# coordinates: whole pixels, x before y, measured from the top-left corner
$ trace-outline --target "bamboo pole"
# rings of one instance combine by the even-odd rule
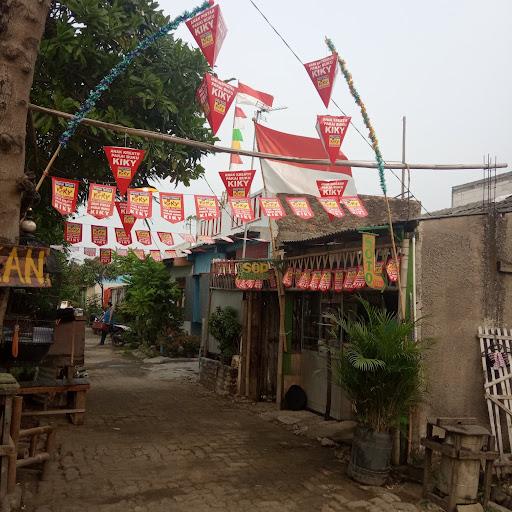
[[[42,185],[45,179],[48,175],[63,145],[59,144],[56,149],[47,165],[40,178],[36,186],[35,191],[38,192]]]
[[[246,150],[235,150],[231,148],[220,146],[157,132],[138,129],[91,119],[85,117],[80,125],[92,126],[137,137],[193,147],[203,150],[207,152],[236,154],[244,156],[294,163],[321,165],[333,165],[330,161],[326,160],[298,158]],[[451,164],[405,163],[391,161],[384,164],[386,169],[397,169],[436,170],[475,170],[500,168],[508,168],[508,163],[497,163],[492,165],[488,162],[471,164]],[[344,167],[365,168],[374,169],[378,167],[375,161],[359,160],[338,160],[334,165]],[[29,108],[34,111],[45,114],[69,119],[74,118],[72,114],[31,104]]]

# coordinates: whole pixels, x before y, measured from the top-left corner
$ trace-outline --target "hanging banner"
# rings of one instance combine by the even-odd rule
[[[142,244],[147,246],[152,245],[152,239],[150,231],[146,230],[135,230],[137,241]]]
[[[184,220],[184,205],[183,194],[179,194],[163,192],[160,192],[160,210],[162,218],[174,224],[180,222]]]
[[[351,197],[341,198],[341,202],[348,210],[352,214],[358,217],[365,217],[369,215],[365,207],[360,198],[356,196],[357,197]]]
[[[187,21],[186,24],[210,66],[213,68],[217,57],[227,32],[227,30],[219,5],[215,5]]]
[[[132,214],[135,218],[141,219],[150,218],[152,215],[152,192],[143,190],[135,189],[128,189],[128,200],[127,202],[128,212]]]
[[[197,237],[197,241],[206,244],[215,244],[215,241],[213,237],[206,235],[200,235]]]
[[[347,186],[348,180],[316,180],[317,186],[321,197],[334,197],[341,198],[343,195]]]
[[[219,173],[227,191],[228,197],[241,198],[248,197],[253,179],[256,171],[254,170],[243,170],[239,171],[224,171]]]
[[[216,134],[230,107],[237,93],[237,89],[208,73],[206,73],[202,83],[196,93],[196,99],[204,112],[214,135]]]
[[[355,289],[354,282],[356,278],[358,272],[358,268],[355,267],[353,268],[346,269],[345,276],[343,283],[343,290],[346,291],[352,291]]]
[[[279,219],[287,215],[279,199],[277,198],[266,198],[260,197],[259,200],[261,209],[264,215],[272,219]]]
[[[233,218],[237,218],[243,222],[250,222],[255,219],[254,212],[249,198],[239,198],[229,197],[228,200],[231,210]]]
[[[186,242],[192,244],[196,242],[196,238],[195,235],[187,233],[180,233],[179,236]]]
[[[100,247],[108,243],[108,230],[106,226],[102,226],[92,225],[91,228],[91,242]]]
[[[128,211],[128,204],[125,202],[116,201],[115,204],[117,210],[123,227],[127,235],[130,235],[132,228],[136,221],[135,217],[130,213]]]
[[[368,287],[381,290],[385,287],[385,284],[382,275],[378,275],[376,271],[375,254],[375,241],[376,235],[367,233],[363,233],[362,238],[362,246],[363,266],[365,281]]]
[[[338,56],[335,52],[332,55],[309,63],[304,64],[305,68],[321,98],[326,108],[327,108],[329,104],[334,83],[336,76],[338,62],[337,61]]]
[[[292,287],[294,279],[294,275],[295,273],[293,268],[288,268],[284,274],[282,281],[283,284],[285,288],[289,288]]]
[[[96,248],[86,247],[84,249],[84,255],[90,257],[96,257],[97,253],[97,249]]]
[[[316,128],[322,143],[328,156],[330,161],[334,164],[338,158],[340,153],[340,149],[350,123],[351,117],[345,116],[340,116],[318,115]]]
[[[123,195],[125,195],[144,157],[145,151],[143,150],[121,147],[104,146],[104,150],[106,154],[110,167],[115,179],[119,192]]]
[[[158,261],[158,262],[162,261],[161,253],[160,250],[150,250],[150,256],[152,257],[154,261]]]
[[[306,270],[302,272],[301,273],[296,285],[298,289],[306,289],[309,287],[312,275],[312,274],[311,270]]]
[[[165,250],[165,253],[166,257],[171,258],[176,258],[178,255],[176,250]]]
[[[344,279],[344,271],[342,270],[336,270],[335,272],[334,270],[334,275],[333,290],[338,293],[343,291]]]
[[[174,239],[172,233],[164,232],[157,232],[157,234],[159,238],[162,243],[168,246],[170,246],[174,245]]]
[[[323,292],[328,292],[331,288],[332,279],[332,275],[331,271],[325,270],[321,272],[321,277],[318,289]]]
[[[79,183],[78,181],[59,178],[52,176],[52,206],[63,215],[67,215],[75,212],[79,187]]]
[[[64,222],[64,240],[69,243],[74,244],[82,242],[82,224],[71,222]]]
[[[219,205],[216,196],[208,196],[194,195],[196,211],[197,218],[207,220],[215,219],[219,217]]]
[[[309,290],[314,291],[318,291],[322,274],[320,271],[313,271],[311,277],[311,279],[309,285]]]
[[[324,209],[328,215],[330,219],[334,218],[341,218],[345,215],[339,204],[337,199],[334,197],[321,197],[317,199],[318,201]]]
[[[110,264],[112,260],[112,250],[107,248],[101,248],[100,251],[100,263],[105,264]]]
[[[117,255],[121,257],[124,257],[128,255],[128,249],[124,248],[118,248],[116,251]]]
[[[354,280],[354,288],[357,289],[365,288],[366,284],[364,272],[363,266],[358,266],[357,272],[356,276]]]
[[[143,249],[132,249],[133,252],[138,259],[143,261],[144,259],[145,261],[145,254]]]
[[[132,240],[131,233],[126,233],[125,229],[116,227],[115,230],[115,234],[116,240],[120,245],[127,246],[132,244]]]
[[[398,271],[393,257],[389,257],[387,262],[386,265],[386,271],[388,278],[389,282],[396,283],[398,280]],[[400,260],[400,258],[397,259]]]
[[[286,197],[286,200],[295,215],[303,219],[311,219],[314,215],[308,200],[304,197]]]
[[[91,183],[89,189],[87,213],[98,219],[101,219],[109,217],[113,215],[116,188],[113,186]]]

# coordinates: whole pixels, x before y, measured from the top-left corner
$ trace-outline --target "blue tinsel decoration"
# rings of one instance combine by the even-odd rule
[[[89,94],[88,98],[84,101],[72,119],[68,122],[66,130],[62,134],[59,139],[60,144],[65,147],[86,115],[93,109],[103,93],[108,90],[114,79],[124,72],[134,59],[143,51],[150,46],[157,40],[166,35],[169,31],[176,30],[181,23],[195,16],[209,7],[211,3],[204,1],[201,5],[195,8],[191,11],[186,11],[172,21],[161,27],[158,31],[142,40],[135,49],[127,53],[122,59],[100,82]]]

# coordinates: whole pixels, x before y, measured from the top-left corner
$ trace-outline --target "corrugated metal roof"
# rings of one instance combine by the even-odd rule
[[[421,221],[446,217],[461,216],[478,215],[485,214],[493,208],[499,213],[507,213],[512,212],[512,195],[503,200],[495,203],[483,203],[482,201],[440,210],[426,214],[420,217]]]

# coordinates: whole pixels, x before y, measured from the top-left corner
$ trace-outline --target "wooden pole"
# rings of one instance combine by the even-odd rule
[[[156,140],[198,148],[206,152],[237,154],[243,156],[276,160],[285,162],[318,165],[333,165],[329,160],[325,160],[298,158],[246,150],[235,150],[231,148],[220,146],[215,146],[211,144],[161,133],[127,127],[120,125],[84,118],[80,125],[98,127],[116,132],[125,133],[131,136],[152,140]],[[415,164],[411,163],[407,164],[392,161],[385,163],[384,167],[388,169],[403,169],[401,168],[432,170],[474,170],[502,168],[508,168],[508,163],[496,163],[491,166],[490,162],[474,164],[425,164],[421,163]],[[377,168],[376,162],[359,160],[338,160],[334,165],[344,167],[371,168]],[[44,107],[30,104],[29,108],[34,111],[71,120],[73,115]]]
[[[35,188],[36,192],[39,191],[45,179],[48,175],[56,159],[59,154],[62,147],[62,146],[63,145],[59,144],[56,149],[47,165],[40,178]]]
[[[17,451],[18,441],[20,433],[23,401],[23,397],[17,395],[13,400],[13,407],[11,424],[10,429],[10,433],[13,445],[14,452],[10,457],[9,463],[7,492],[11,494],[14,490],[16,485]]]

